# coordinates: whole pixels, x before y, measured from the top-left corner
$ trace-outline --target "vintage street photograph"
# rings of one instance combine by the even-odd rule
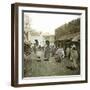
[[[23,44],[23,52],[24,50],[23,57],[24,57],[23,62],[23,77],[36,77],[57,76],[74,75],[80,75],[80,15],[75,14],[63,14],[49,13],[31,12],[24,12],[23,15],[23,36],[24,37]]]

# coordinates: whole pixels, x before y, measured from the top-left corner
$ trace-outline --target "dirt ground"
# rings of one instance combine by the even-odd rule
[[[42,53],[42,57],[40,58],[38,58],[33,52],[30,56],[30,59],[28,61],[24,61],[24,77],[32,77],[47,76],[56,76],[71,75],[79,75],[80,73],[80,68],[74,69],[76,70],[72,70],[68,68],[66,67],[68,66],[72,66],[73,65],[71,61],[69,59],[65,58],[60,62],[56,62],[55,58],[54,57],[50,57],[49,61],[45,61],[43,57],[44,55],[43,56],[43,51]]]

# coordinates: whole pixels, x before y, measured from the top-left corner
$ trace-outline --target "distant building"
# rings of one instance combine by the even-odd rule
[[[53,45],[55,40],[55,35],[43,35],[44,39],[44,41],[48,40],[50,43],[50,45]]]
[[[37,41],[38,39],[39,45],[43,46],[45,44],[44,39],[44,38],[40,32],[37,32],[33,30],[32,31],[30,34],[31,34],[30,40],[31,38],[31,43],[34,44],[36,39]]]
[[[50,45],[54,44],[55,35],[51,35],[46,33],[38,32],[34,30],[31,30],[30,33],[31,37],[30,38],[31,43],[34,44],[36,39],[37,41],[38,39],[39,45],[44,46],[45,45],[45,41],[48,40],[50,41]]]

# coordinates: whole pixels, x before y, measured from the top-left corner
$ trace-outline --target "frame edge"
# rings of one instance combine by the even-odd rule
[[[11,4],[11,86],[18,87],[34,86],[40,86],[44,85],[42,86],[49,85],[53,85],[68,84],[73,84],[84,83],[88,83],[88,70],[87,72],[88,68],[88,64],[87,66],[88,62],[88,57],[87,59],[88,55],[88,49],[87,51],[88,45],[88,28],[87,30],[88,26],[87,23],[88,25],[88,8],[86,7],[70,6],[67,6],[53,5],[40,4],[36,4],[28,3],[29,4],[25,3],[13,3],[15,4]],[[38,7],[53,8],[63,8],[67,9],[65,8],[69,9],[73,9],[71,8],[76,9],[81,9],[86,11],[86,15],[85,19],[86,23],[85,22],[86,28],[85,27],[86,31],[86,34],[85,32],[86,38],[86,72],[85,77],[86,75],[85,80],[81,81],[78,81],[74,82],[76,81],[64,82],[54,82],[50,83],[46,82],[48,83],[43,83],[29,84],[18,84],[18,68],[17,70],[18,66],[18,64],[16,67],[16,63],[19,64],[17,63],[18,59],[17,57],[19,56],[17,55],[16,59],[14,55],[16,55],[16,52],[19,52],[15,50],[17,48],[13,46],[15,45],[14,44],[17,46],[16,44],[19,44],[15,42],[19,42],[18,41],[18,36],[17,38],[15,32],[16,34],[18,30],[16,31],[15,31],[18,26],[18,25],[15,24],[18,22],[15,22],[19,19],[17,19],[18,18],[18,14],[17,17],[15,21],[15,17],[14,15],[17,13],[15,13],[17,10],[18,5],[19,6],[29,6],[33,7],[31,6]],[[15,39],[17,41],[14,42]],[[18,46],[17,49],[18,51]],[[16,26],[16,29],[15,27]]]

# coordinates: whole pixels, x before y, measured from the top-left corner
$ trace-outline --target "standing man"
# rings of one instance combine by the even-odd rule
[[[77,59],[78,61],[78,53],[75,45],[73,44],[71,47],[71,49],[70,60],[74,61],[73,62],[73,68],[76,69],[78,68]]]
[[[46,41],[46,45],[44,49],[44,55],[45,61],[49,61],[50,53],[50,43],[47,39]]]
[[[39,43],[37,39],[36,38],[34,45],[33,50],[36,55],[37,52]]]

